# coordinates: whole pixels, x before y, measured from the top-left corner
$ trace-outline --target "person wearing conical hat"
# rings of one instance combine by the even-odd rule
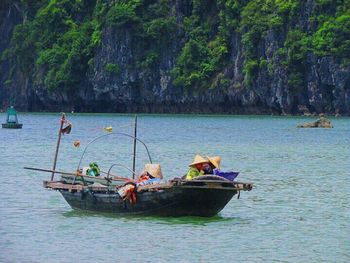
[[[203,169],[204,166],[209,164],[209,161],[200,155],[198,154],[196,154],[193,161],[189,166],[190,168],[186,176],[186,180],[191,180],[195,177],[202,175],[206,174],[205,173]]]
[[[151,164],[149,163],[144,165],[144,168],[140,174],[137,179],[138,181],[142,181],[156,178],[161,180],[163,177],[160,164]]]
[[[152,178],[156,178],[163,179],[163,177],[160,164],[145,164],[144,169],[144,171],[148,173],[148,175]]]
[[[219,156],[215,156],[213,157],[207,156],[207,158],[209,162],[212,169],[212,174],[218,176],[222,177],[230,181],[234,181],[234,179],[238,176],[239,172],[227,171],[229,172],[221,171],[220,169],[221,157]]]
[[[145,164],[144,169],[141,173],[136,180],[137,187],[138,186],[143,185],[160,183],[163,178],[163,177],[160,164]]]
[[[211,157],[207,156],[207,158],[208,162],[203,164],[202,169],[203,170],[205,175],[213,175],[215,170],[219,170],[220,166],[221,158],[220,156]]]
[[[207,158],[209,162],[213,167],[213,169],[220,169],[221,157],[219,156],[215,156],[213,157],[207,156]]]

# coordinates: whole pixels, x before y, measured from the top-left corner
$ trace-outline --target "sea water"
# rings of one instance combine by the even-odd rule
[[[23,126],[21,130],[0,129],[0,247],[0,262],[236,262],[350,262],[350,256],[350,118],[331,118],[334,129],[297,129],[296,125],[313,120],[305,117],[172,115],[139,115],[137,135],[148,147],[153,162],[161,164],[163,174],[166,180],[184,175],[196,152],[205,156],[221,155],[221,170],[241,172],[236,180],[254,183],[254,189],[249,192],[242,192],[239,200],[235,196],[218,215],[211,218],[189,217],[165,218],[148,216],[126,217],[110,214],[74,211],[58,192],[42,188],[42,180],[50,180],[51,174],[22,169],[26,166],[52,169],[60,118],[60,114],[20,114],[19,119]],[[73,125],[72,133],[62,136],[56,170],[72,172],[95,161],[105,172],[113,165],[111,173],[122,176],[132,177],[127,167],[132,168],[133,139],[119,133],[134,134],[134,115],[94,114],[68,114],[67,118]],[[149,162],[147,152],[141,143],[137,143],[136,171],[141,171],[144,164]],[[112,125],[114,134],[109,134],[103,129]],[[80,140],[80,148],[72,146],[75,140]],[[0,113],[0,119],[5,120],[5,115]],[[94,143],[88,144],[97,137]]]

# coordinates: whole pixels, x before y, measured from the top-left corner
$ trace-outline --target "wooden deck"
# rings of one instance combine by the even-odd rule
[[[172,180],[167,182],[158,184],[144,185],[138,186],[137,189],[138,192],[148,191],[152,191],[158,189],[168,189],[173,187],[190,188],[218,189],[226,190],[249,191],[253,188],[251,183],[232,182],[203,180],[204,181],[184,180]],[[119,188],[114,186],[113,185],[112,189],[105,186],[101,184],[95,184],[87,186],[84,186],[80,184],[72,184],[64,183],[60,181],[44,181],[42,186],[55,190],[67,190],[70,192],[80,192],[86,189],[98,192],[105,192],[110,191],[114,192]]]
[[[67,190],[71,192],[73,191],[80,192],[84,189],[84,186],[78,184],[72,185],[74,184],[66,184],[59,181],[43,181],[43,185],[45,188],[49,188],[55,190]],[[87,188],[86,186],[85,188]]]

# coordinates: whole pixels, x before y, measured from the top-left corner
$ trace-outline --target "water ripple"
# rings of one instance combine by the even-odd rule
[[[350,118],[331,119],[335,129],[295,129],[298,124],[309,120],[305,118],[295,117],[220,116],[145,115],[139,117],[139,134],[148,145],[155,161],[161,163],[166,178],[183,175],[196,152],[206,155],[222,155],[222,169],[240,171],[239,180],[254,182],[254,189],[250,192],[242,192],[239,200],[235,198],[214,218],[182,217],[168,218],[149,216],[123,217],[111,214],[97,213],[72,210],[59,193],[42,188],[42,180],[48,179],[50,175],[24,170],[24,165],[51,169],[57,133],[58,114],[26,114],[20,117],[24,125],[22,130],[14,131],[2,129],[0,133],[0,173],[5,180],[0,186],[0,262],[202,262],[224,262],[238,260],[245,262],[350,262],[350,204],[349,200],[350,184],[350,136]],[[103,133],[102,127],[110,125],[126,132],[133,120],[131,115],[72,115],[73,129],[71,134],[63,137],[58,164],[59,169],[71,171],[75,169],[84,146],[95,137]],[[117,161],[131,164],[130,144],[121,145],[117,139],[110,142],[101,140],[101,145],[90,148],[83,162],[97,161],[104,168]],[[144,150],[139,147],[137,169],[141,170],[146,159]],[[72,148],[72,141],[81,139],[82,149]]]

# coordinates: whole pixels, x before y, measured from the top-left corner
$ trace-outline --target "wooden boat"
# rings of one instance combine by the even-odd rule
[[[193,180],[174,179],[162,184],[141,186],[137,188],[137,198],[135,203],[130,203],[129,200],[125,200],[118,195],[117,188],[112,189],[107,186],[95,186],[93,185],[89,186],[66,184],[59,181],[58,182],[44,181],[44,187],[59,191],[71,207],[75,209],[92,211],[109,212],[120,215],[146,215],[169,216],[200,216],[207,217],[214,216],[223,209],[233,196],[240,193],[240,191],[250,191],[253,185],[248,183],[233,182],[213,176],[204,176],[204,179],[200,178]]]
[[[23,125],[24,124],[22,124],[18,122],[17,113],[13,106],[10,106],[7,110],[7,114],[6,123],[4,123],[2,124],[2,128],[15,129],[21,129]]]
[[[78,166],[77,172],[73,173],[55,171],[58,149],[65,116],[63,115],[61,121],[61,125],[53,169],[49,170],[34,168],[25,168],[33,170],[52,172],[52,176],[50,181],[44,181],[42,185],[46,188],[59,191],[70,206],[74,209],[103,212],[108,212],[120,215],[146,215],[169,216],[199,216],[208,217],[213,216],[220,212],[233,197],[238,194],[238,198],[241,191],[250,191],[253,187],[251,183],[233,182],[219,176],[211,175],[199,176],[192,180],[186,180],[182,178],[175,178],[171,180],[152,184],[138,184],[136,180],[129,178],[111,176],[110,172],[111,168],[117,164],[112,165],[108,171],[107,176],[98,178],[84,175],[81,172],[80,165],[83,155]],[[146,148],[150,162],[152,162],[147,146],[135,136],[120,133],[118,134],[128,136],[134,139],[134,162],[135,160],[136,141],[141,142]],[[130,184],[133,186],[132,196],[122,196],[119,191]],[[62,174],[61,179],[57,181],[53,180],[55,172]],[[135,173],[135,162],[133,164],[133,176]],[[136,135],[136,117],[135,120],[135,130],[134,135]]]

